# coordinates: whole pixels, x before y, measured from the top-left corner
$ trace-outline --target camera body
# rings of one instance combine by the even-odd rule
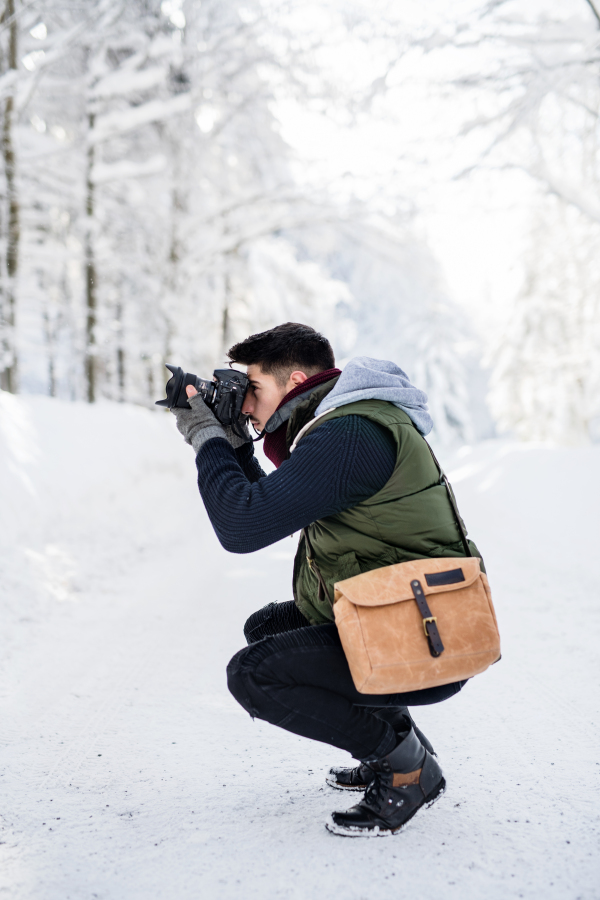
[[[167,399],[157,401],[156,404],[170,409],[177,408],[190,409],[186,392],[186,387],[191,384],[198,392],[221,424],[239,428],[244,421],[242,407],[249,383],[248,376],[244,373],[230,369],[215,369],[212,380],[202,379],[191,373],[186,373],[179,367],[175,367],[167,364],[166,368],[173,374],[166,386]]]

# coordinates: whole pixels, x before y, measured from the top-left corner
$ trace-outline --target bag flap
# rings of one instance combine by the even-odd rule
[[[411,584],[411,580],[418,579],[426,596],[463,588],[473,583],[481,573],[479,557],[447,558],[421,559],[379,568],[336,583],[334,587],[336,600],[342,595],[355,605],[372,607],[381,606],[414,599]]]

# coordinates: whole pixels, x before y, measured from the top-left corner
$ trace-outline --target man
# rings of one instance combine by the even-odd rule
[[[394,363],[359,356],[339,372],[328,340],[306,325],[287,323],[237,343],[228,353],[231,362],[246,365],[250,383],[242,411],[264,435],[264,452],[278,468],[267,477],[254,457],[253,444],[221,426],[192,386],[187,388],[192,410],[175,409],[178,428],[196,452],[199,489],[212,524],[225,550],[240,553],[252,552],[303,529],[294,566],[294,602],[270,603],[247,619],[244,631],[249,646],[237,653],[228,665],[228,684],[233,695],[250,714],[292,732],[347,750],[359,763],[355,768],[331,769],[327,782],[335,788],[366,791],[362,800],[346,812],[334,812],[326,825],[334,834],[369,836],[397,832],[419,809],[435,801],[446,785],[431,745],[415,725],[406,707],[440,702],[459,692],[464,682],[396,695],[367,695],[356,691],[339,639],[332,610],[333,583],[363,572],[412,559],[465,555],[460,536],[440,473],[422,436],[432,430],[424,393],[414,387]],[[307,551],[318,565],[319,579],[307,559]],[[471,542],[472,555],[480,555]]]

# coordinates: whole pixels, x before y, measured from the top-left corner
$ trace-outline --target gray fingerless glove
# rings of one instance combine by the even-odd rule
[[[223,426],[226,438],[235,450],[247,443],[252,441],[247,425],[241,422],[238,422],[238,428],[245,436],[241,437],[234,432],[231,426]]]
[[[192,409],[172,408],[171,412],[175,415],[178,429],[183,436],[185,441],[192,446],[196,455],[204,443],[214,438],[221,437],[227,437],[224,427],[220,424],[199,393],[195,395],[187,400]]]

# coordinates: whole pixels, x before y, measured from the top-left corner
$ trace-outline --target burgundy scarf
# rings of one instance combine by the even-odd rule
[[[265,434],[263,446],[265,454],[270,461],[278,468],[287,457],[287,451],[286,438],[288,421],[284,421],[274,432]],[[329,380],[341,374],[341,370],[334,368],[313,375],[290,391],[282,400],[277,408],[279,409],[292,399],[308,390]]]

